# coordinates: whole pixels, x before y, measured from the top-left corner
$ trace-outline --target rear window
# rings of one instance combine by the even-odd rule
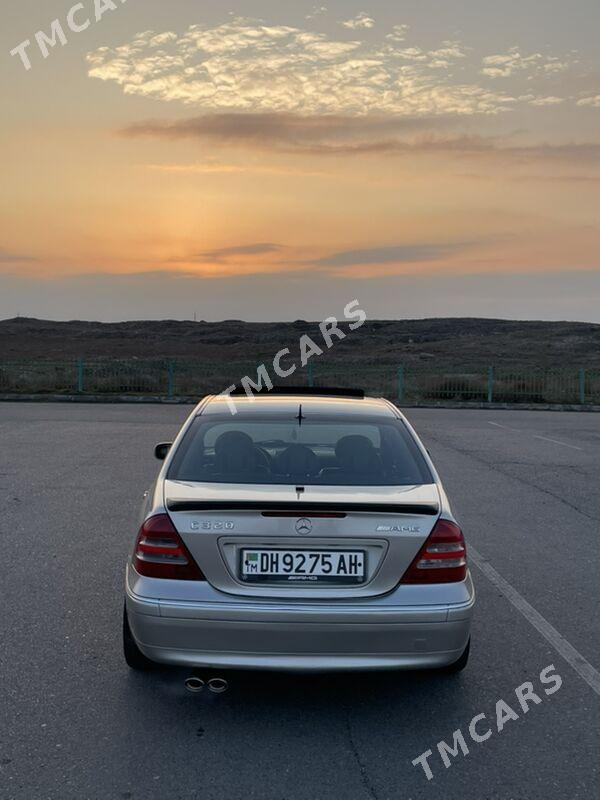
[[[380,486],[432,484],[433,479],[425,461],[411,434],[401,421],[394,419],[346,418],[342,421],[323,418],[302,420],[276,419],[218,417],[212,416],[195,418],[174,456],[168,472],[168,479],[194,482],[282,485]]]

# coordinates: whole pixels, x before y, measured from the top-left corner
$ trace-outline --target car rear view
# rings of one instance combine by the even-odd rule
[[[147,668],[154,662],[193,667],[322,670],[444,667],[458,671],[467,663],[474,595],[462,532],[453,518],[442,485],[422,444],[402,414],[388,401],[336,394],[261,394],[252,399],[219,397],[206,398],[194,411],[171,447],[162,446],[165,463],[144,507],[140,530],[126,571],[125,656],[132,667]]]

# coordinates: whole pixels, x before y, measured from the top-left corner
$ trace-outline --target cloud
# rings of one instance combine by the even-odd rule
[[[89,76],[117,83],[128,94],[193,105],[205,113],[228,112],[366,115],[383,114],[406,117],[447,115],[468,116],[476,114],[494,115],[514,107],[519,97],[480,84],[480,75],[472,80],[456,80],[451,66],[467,61],[467,50],[461,43],[446,40],[433,50],[399,46],[407,32],[406,26],[398,26],[380,42],[340,41],[322,33],[286,26],[273,26],[242,18],[234,18],[225,24],[212,28],[194,25],[181,35],[170,32],[160,34],[150,31],[139,34],[130,42],[115,48],[102,47],[88,55]]]
[[[474,137],[437,137],[430,134],[438,125],[442,130],[445,123],[432,120],[398,119],[387,117],[352,118],[324,115],[307,117],[294,114],[267,114],[217,114],[178,120],[151,120],[135,123],[122,130],[121,134],[130,137],[144,136],[169,139],[195,139],[222,145],[233,145],[252,150],[313,155],[356,155],[374,153],[399,153],[482,150],[489,146],[489,141]],[[427,133],[422,138],[414,138],[414,133],[423,130]]]
[[[557,175],[537,175],[521,175],[513,178],[516,182],[529,183],[533,181],[551,183],[571,183],[594,184],[600,183],[600,175],[567,174]]]
[[[32,257],[14,253],[7,251],[0,247],[0,264],[9,264],[27,263],[34,262],[38,259]]]
[[[510,138],[471,136],[441,132],[444,122],[436,119],[422,120],[395,119],[386,117],[349,118],[334,116],[307,117],[290,114],[219,114],[179,120],[153,120],[137,123],[121,131],[122,135],[133,137],[143,136],[175,140],[190,139],[263,152],[316,156],[362,156],[384,154],[403,156],[450,156],[458,158],[489,159],[502,162],[535,160],[590,164],[600,161],[600,143],[584,142],[521,144]]]
[[[467,57],[467,52],[465,48],[460,42],[452,40],[444,40],[441,47],[431,50],[426,50],[416,46],[388,50],[387,53],[395,58],[421,67],[428,70],[449,70],[456,61]],[[393,34],[385,37],[396,42],[404,41],[401,37]]]
[[[220,263],[246,256],[252,256],[272,254],[281,252],[284,248],[280,245],[272,243],[258,243],[246,245],[228,247],[200,253],[184,260],[199,263]]]
[[[404,264],[434,262],[472,247],[472,243],[454,243],[452,244],[430,244],[400,245],[345,251],[333,254],[307,263],[319,267],[344,267],[360,265]]]
[[[521,55],[518,47],[512,47],[505,53],[483,57],[481,73],[492,78],[507,78],[517,73],[526,73],[529,78],[541,75],[549,75],[566,71],[571,67],[569,63],[552,56],[546,56],[540,53],[535,53],[528,55]]]
[[[133,124],[121,131],[127,136],[142,135],[173,139],[194,138],[227,144],[242,144],[260,149],[276,147],[298,151],[307,146],[326,146],[330,144],[350,143],[352,147],[357,144],[370,144],[373,139],[387,138],[420,130],[430,130],[434,124],[431,120],[401,119],[389,117],[367,117],[349,118],[337,115],[321,115],[307,116],[285,113],[259,113],[255,114],[223,113],[195,117],[179,120],[151,120]],[[439,127],[445,127],[440,120]]]
[[[161,260],[157,265],[168,267],[178,274],[183,270],[188,270],[191,275],[200,275],[208,278],[217,279],[245,275],[276,274],[284,268],[289,271],[305,269],[305,265],[297,259],[302,250],[270,242],[260,242],[247,244],[226,246],[199,252],[187,252]]]
[[[321,246],[311,246],[299,247],[269,243],[230,246],[169,259],[162,263],[181,269],[184,264],[191,274],[199,274],[209,277],[227,277],[233,275],[276,273],[283,272],[305,272],[309,270],[322,273],[340,273],[344,268],[361,267],[391,267],[405,265],[433,264],[467,252],[482,242],[455,242],[451,243],[414,243],[378,246],[359,249],[343,250],[329,253]]]
[[[406,40],[410,27],[410,26],[406,24],[393,26],[391,33],[386,35],[386,39],[387,39],[393,42],[403,42]]]
[[[600,94],[598,95],[579,99],[577,102],[577,106],[585,106],[596,107],[600,108]]]
[[[524,161],[530,158],[552,161],[591,163],[600,161],[600,143],[593,143],[540,144],[536,145],[499,148],[497,152],[512,155]]]
[[[313,6],[312,10],[305,16],[306,20],[311,20],[316,18],[328,12],[328,8],[325,6]]]
[[[357,16],[341,23],[345,27],[353,30],[362,29],[369,29],[375,27],[375,21],[365,12],[360,12]]]
[[[236,163],[224,162],[217,159],[207,159],[203,161],[188,163],[177,163],[149,164],[145,165],[145,169],[168,174],[190,175],[197,174],[209,175],[214,174],[263,174],[277,176],[320,177],[331,174],[325,170],[310,169],[301,167],[296,168],[289,165],[276,165],[256,163]]]
[[[564,103],[564,98],[553,96],[547,96],[545,97],[541,96],[539,97],[534,97],[529,101],[531,105],[540,107],[551,106],[555,106]]]

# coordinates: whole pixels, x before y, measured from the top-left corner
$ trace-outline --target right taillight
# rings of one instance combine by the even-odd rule
[[[460,528],[454,523],[448,520],[440,519],[403,577],[401,583],[406,584],[427,584],[460,582],[465,579],[467,568],[466,547],[464,537]]]
[[[181,580],[205,580],[204,576],[174,526],[168,514],[159,514],[146,520],[139,531],[133,556],[133,565],[138,573],[146,577]]]

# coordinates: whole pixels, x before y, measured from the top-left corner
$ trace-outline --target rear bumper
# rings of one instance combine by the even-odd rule
[[[250,602],[245,599],[228,598],[207,602],[164,601],[140,597],[127,584],[126,601],[131,631],[140,649],[148,658],[160,663],[190,667],[235,668],[307,671],[428,668],[449,665],[460,657],[469,639],[471,619],[475,598],[472,582],[469,576],[464,584],[463,601],[459,603],[427,605],[398,605],[398,591],[384,599],[347,603]]]

